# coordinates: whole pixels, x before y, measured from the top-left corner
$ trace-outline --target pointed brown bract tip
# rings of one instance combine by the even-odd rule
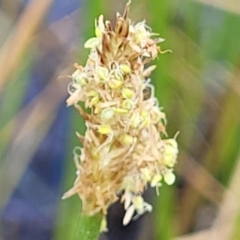
[[[125,20],[129,17],[128,16],[130,9],[131,0],[129,0],[126,5],[123,15],[123,17]]]
[[[72,82],[68,88],[70,96],[67,101],[67,105],[73,105],[85,121],[86,129],[84,136],[76,133],[82,147],[77,147],[78,151],[74,151],[74,160],[77,168],[76,179],[72,188],[65,194],[63,199],[77,193],[82,200],[83,210],[86,214],[92,215],[98,212],[106,214],[109,206],[118,200],[119,193],[123,193],[122,198],[126,212],[123,223],[127,225],[136,212],[138,216],[147,211],[151,211],[152,207],[144,201],[140,195],[147,186],[158,188],[164,182],[170,185],[174,183],[175,177],[173,171],[178,152],[177,144],[175,139],[162,139],[162,135],[166,135],[165,122],[165,115],[160,109],[154,93],[154,88],[149,78],[156,65],[145,66],[156,58],[159,53],[164,53],[156,43],[162,42],[162,38],[152,38],[157,35],[152,33],[145,21],[134,23],[128,18],[131,0],[126,5],[123,15],[117,13],[115,24],[104,20],[102,14],[95,23],[95,36],[87,40],[84,46],[91,50],[85,66],[75,64],[76,70],[72,75]]]

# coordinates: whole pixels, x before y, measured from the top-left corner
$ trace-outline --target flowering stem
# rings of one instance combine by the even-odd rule
[[[76,194],[83,200],[83,209],[87,216],[95,212],[107,213],[108,207],[119,199],[119,191],[123,193],[121,200],[124,204],[126,211],[123,221],[123,225],[127,225],[131,220],[135,212],[137,217],[152,210],[152,206],[144,201],[140,195],[148,185],[155,188],[160,187],[162,180],[169,185],[173,184],[175,180],[173,169],[176,162],[178,151],[176,139],[161,139],[166,136],[165,125],[165,114],[161,111],[157,100],[154,95],[154,88],[150,81],[149,76],[156,66],[152,65],[147,67],[146,64],[155,59],[159,53],[164,53],[157,44],[164,40],[160,38],[156,38],[144,21],[134,24],[128,17],[131,0],[129,0],[122,16],[117,12],[115,25],[105,20],[102,14],[95,22],[95,36],[85,42],[84,47],[91,49],[85,66],[75,65],[76,69],[72,76],[72,81],[68,87],[69,97],[66,104],[75,106],[86,122],[86,131],[84,136],[76,133],[83,147],[77,146],[74,152],[74,159],[77,170],[77,175],[73,187],[63,195],[63,199]],[[81,240],[95,240],[99,233],[101,216],[87,217],[83,215],[80,224],[79,233]],[[105,221],[103,221],[102,231],[106,227]],[[83,103],[85,110],[80,108]]]
[[[93,216],[89,216],[82,214],[80,218],[80,220],[78,228],[75,239],[78,240],[97,240],[100,232],[101,221],[102,219],[102,214],[97,214]]]

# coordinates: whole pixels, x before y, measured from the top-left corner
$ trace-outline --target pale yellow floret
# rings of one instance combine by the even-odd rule
[[[98,103],[100,99],[98,94],[97,96],[93,97],[89,103],[89,107],[91,107]]]
[[[127,88],[123,88],[122,91],[122,96],[127,99],[131,99],[134,95],[134,92],[131,90]]]
[[[167,148],[164,152],[163,157],[163,161],[165,165],[169,167],[173,167],[175,165],[176,159],[176,154],[172,152],[172,149]]]
[[[177,143],[175,139],[168,139],[163,142],[165,142],[165,146],[163,154],[163,161],[165,165],[169,167],[173,167],[175,165],[178,152],[178,150]]]
[[[95,107],[94,112],[94,114],[99,114],[101,112],[101,108],[99,107]]]
[[[142,126],[146,126],[150,123],[150,119],[148,115],[147,118],[146,116],[142,122]]]
[[[138,44],[143,43],[145,44],[145,42],[149,37],[149,33],[150,35],[149,31],[146,30],[145,26],[145,22],[143,21],[144,22],[140,22],[135,25],[133,30],[134,34],[134,39],[133,37],[134,42]]]
[[[115,108],[114,111],[119,114],[124,114],[128,113],[128,110],[127,109],[119,108]]]
[[[100,227],[100,232],[107,232],[108,230],[107,225],[107,221],[105,215],[102,219]]]
[[[147,111],[143,110],[142,112],[141,110],[140,117],[141,115],[142,126],[146,126],[150,123],[150,119],[149,115]]]
[[[151,187],[153,187],[159,186],[160,181],[161,183],[162,177],[160,174],[156,174],[156,176],[155,174],[151,181],[151,185],[150,183]]]
[[[144,110],[142,110],[140,114],[141,117],[144,118],[148,116],[148,112]]]
[[[134,104],[133,101],[129,100],[124,100],[122,103],[122,107],[126,109],[130,109],[129,110],[133,108]]]
[[[78,69],[72,74],[72,78],[78,83],[82,86],[85,86],[87,83],[87,79],[85,75]]]
[[[133,115],[130,120],[130,126],[134,128],[136,128],[140,125],[141,121],[141,117],[137,114],[133,114]]]
[[[142,197],[140,196],[135,196],[132,201],[134,206],[137,211],[142,211],[144,206],[144,201]]]
[[[126,134],[122,134],[120,137],[120,142],[124,145],[128,146],[133,144],[134,140],[134,139],[131,135],[124,133]]]
[[[110,79],[112,80],[109,80],[108,85],[111,89],[117,89],[121,87],[123,83],[122,82],[121,80],[114,79]]]
[[[136,187],[136,183],[133,177],[131,176],[127,176],[125,177],[124,177],[121,185],[121,189],[120,190],[130,191],[134,191]]]
[[[171,185],[175,182],[176,177],[175,176],[172,172],[168,172],[164,174],[164,180],[166,184]]]
[[[103,34],[102,30],[98,27],[96,27],[95,30],[95,34],[97,38],[101,38]]]
[[[95,20],[95,33],[96,37],[101,38],[103,34],[103,33],[105,30],[104,23],[103,19],[104,19],[103,15],[100,15],[98,19],[99,20]]]
[[[100,125],[98,129],[99,133],[107,135],[108,134],[112,132],[112,130],[110,126],[111,125],[101,125],[101,127]]]
[[[95,158],[95,160],[99,158],[99,153],[96,148],[93,148],[91,152],[91,156],[92,156],[94,160]]]
[[[166,143],[173,147],[176,151],[177,153],[178,151],[178,147],[177,143],[175,139],[168,139],[164,141],[166,142],[164,143]]]
[[[86,41],[84,45],[84,48],[91,48],[89,49],[93,48],[96,48],[100,43],[100,39],[95,37],[96,38],[91,38]]]
[[[103,67],[99,67],[98,70],[98,75],[101,81],[102,80],[107,80],[107,78],[109,74],[109,70],[107,68]]]
[[[114,110],[111,108],[105,108],[107,109],[103,109],[101,113],[101,119],[104,120],[108,120],[112,118],[114,114]]]
[[[123,79],[123,76],[121,72],[122,71],[114,71],[113,75],[115,78],[116,79],[120,81],[124,80]]]
[[[136,219],[146,212],[151,212],[152,210],[152,206],[144,201],[142,197],[140,196],[134,196],[132,199],[132,205],[129,206],[126,211],[125,215],[123,219],[123,225],[127,225],[131,220],[132,219]],[[137,213],[138,214],[134,217],[133,218],[135,210]]]
[[[79,78],[75,80],[82,86],[85,86],[87,84],[87,80],[83,78]]]
[[[120,67],[121,70],[126,74],[132,73],[131,72],[131,67],[130,69],[129,65],[125,64],[121,64]]]
[[[98,93],[96,91],[92,90],[88,92],[87,95],[89,97],[93,97],[98,96]]]
[[[142,179],[146,182],[149,182],[151,180],[152,176],[152,171],[148,168],[142,168],[141,171],[142,174],[141,175]]]

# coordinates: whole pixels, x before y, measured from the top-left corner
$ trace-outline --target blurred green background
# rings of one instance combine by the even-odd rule
[[[171,239],[182,240],[223,239],[240,240],[240,154],[240,2],[236,0],[229,1],[185,0],[133,0],[131,6],[130,18],[135,22],[145,19],[151,28],[167,41],[160,45],[163,50],[170,48],[173,52],[162,55],[154,62],[158,65],[151,78],[155,86],[155,92],[166,113],[168,121],[167,130],[171,138],[179,130],[178,140],[180,152],[176,169],[177,181],[174,186],[162,186],[158,197],[152,192],[148,193],[154,206],[153,212],[143,217],[138,240],[167,240]],[[80,6],[70,13],[47,24],[49,12],[55,10],[51,1],[34,1],[22,8],[18,1],[7,1],[1,1],[0,18],[0,138],[0,209],[1,213],[8,203],[32,157],[58,116],[57,111],[59,107],[64,105],[67,95],[66,87],[73,69],[73,62],[84,64],[88,52],[83,47],[83,42],[94,34],[94,19],[103,13],[105,18],[114,21],[116,11],[122,12],[126,2],[113,0],[93,0],[83,1]],[[75,176],[75,168],[72,159],[72,149],[78,144],[74,131],[84,132],[84,123],[73,109],[67,109],[66,113],[69,117],[67,121],[66,140],[61,148],[66,149],[63,158],[61,172],[55,205],[56,209],[51,239],[61,240],[73,239],[80,212],[80,202],[77,196],[61,201],[60,196],[72,186]],[[47,73],[40,63],[36,66],[43,53],[48,53],[49,66],[54,66],[51,76],[47,78],[44,86],[38,86],[30,99],[26,98],[27,89],[29,89],[32,70]],[[25,146],[23,156],[18,158],[17,142]],[[51,62],[51,53],[61,56],[55,59]],[[105,239],[104,235],[100,238]]]

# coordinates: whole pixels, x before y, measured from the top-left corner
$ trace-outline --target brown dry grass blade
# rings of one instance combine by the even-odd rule
[[[21,59],[21,57],[25,50],[28,46],[37,28],[41,22],[45,14],[49,8],[53,0],[34,0],[28,5],[18,21],[18,23],[12,33],[7,40],[2,48],[0,52],[0,70],[1,74],[0,83],[0,93],[2,89],[10,74],[14,71],[16,67],[19,63]]]
[[[240,210],[240,190],[239,186],[240,178],[240,152],[238,158],[235,170],[232,176],[229,188],[225,194],[224,200],[221,205],[219,213],[212,228],[208,230],[203,231],[192,234],[185,235],[174,239],[176,240],[201,240],[205,239],[218,240],[230,240],[234,229],[234,224]]]

